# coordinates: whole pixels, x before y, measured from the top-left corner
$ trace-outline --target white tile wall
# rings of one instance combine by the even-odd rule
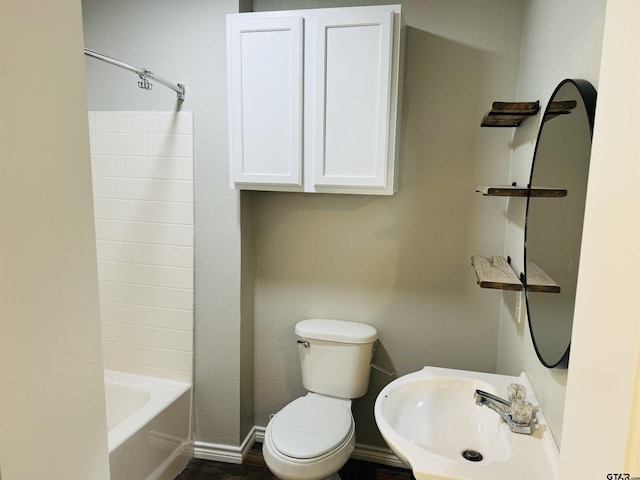
[[[191,112],[118,112],[96,111],[89,113],[94,202],[103,343],[106,368],[191,382],[193,369],[194,240],[194,179],[193,120]]]

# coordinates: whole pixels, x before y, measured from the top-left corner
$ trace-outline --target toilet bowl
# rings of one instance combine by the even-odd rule
[[[354,448],[355,442],[355,426],[351,412],[351,401],[310,393],[290,403],[273,417],[267,426],[263,446],[263,456],[268,467],[280,480],[319,480],[339,478],[336,473],[348,460]]]
[[[275,476],[282,480],[339,480],[338,472],[350,457],[355,445],[355,425],[351,410],[351,400],[364,395],[368,387],[371,358],[377,338],[377,330],[370,325],[339,320],[311,319],[298,322],[295,328],[300,357],[303,385],[309,393],[292,401],[272,417],[266,428],[263,446],[263,457],[268,467]]]

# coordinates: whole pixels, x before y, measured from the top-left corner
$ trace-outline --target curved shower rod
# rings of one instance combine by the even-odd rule
[[[158,76],[154,75],[151,71],[133,66],[87,48],[84,48],[84,54],[112,64],[133,72],[139,76],[140,80],[138,84],[139,87],[146,90],[152,90],[152,84],[148,79],[150,79],[165,86],[175,91],[179,100],[184,100],[186,93],[184,84],[174,84]]]

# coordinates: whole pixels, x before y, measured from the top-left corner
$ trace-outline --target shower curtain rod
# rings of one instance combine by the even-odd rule
[[[112,64],[133,72],[137,74],[140,78],[138,85],[141,89],[150,90],[153,84],[149,82],[148,79],[159,83],[175,91],[179,100],[185,100],[185,85],[179,83],[176,85],[160,77],[155,75],[150,71],[143,68],[139,68],[128,64],[87,48],[84,48],[84,54]]]

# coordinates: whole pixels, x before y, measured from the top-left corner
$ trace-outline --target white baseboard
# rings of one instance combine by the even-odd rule
[[[260,443],[264,442],[265,433],[266,431],[266,427],[258,426],[254,426],[254,430],[256,435],[255,440]]]
[[[266,427],[254,426],[245,438],[240,446],[236,447],[222,444],[214,444],[202,442],[195,442],[194,449],[195,458],[241,464],[255,442],[263,443]],[[407,468],[390,449],[386,448],[356,443],[355,448],[351,456],[354,459],[403,468]]]
[[[203,459],[231,463],[241,464],[256,440],[256,430],[261,427],[253,427],[240,446],[235,446],[223,444],[218,444],[196,441],[194,444],[194,456],[199,459]]]
[[[366,461],[400,468],[408,468],[390,449],[386,448],[356,443],[355,448],[351,456],[353,459]]]

